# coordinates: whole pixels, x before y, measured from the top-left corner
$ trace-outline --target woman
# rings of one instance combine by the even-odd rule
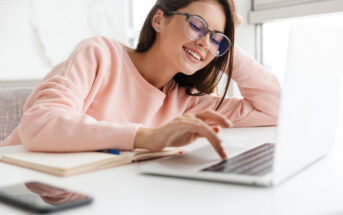
[[[56,66],[44,79],[26,102],[23,117],[19,125],[9,137],[4,141],[4,145],[24,144],[28,150],[65,152],[76,151],[87,151],[114,148],[122,150],[132,150],[136,148],[144,148],[155,152],[169,146],[182,146],[190,143],[197,137],[206,137],[222,159],[227,159],[216,132],[220,126],[229,127],[234,123],[236,127],[247,126],[276,125],[280,90],[278,80],[271,75],[234,45],[234,28],[238,21],[232,0],[159,0],[150,12],[142,29],[137,50],[131,50],[110,39],[103,37],[92,38],[82,42],[67,60]],[[238,83],[243,99],[225,97],[231,77]],[[228,78],[224,95],[220,98],[212,94],[222,74],[225,70]]]

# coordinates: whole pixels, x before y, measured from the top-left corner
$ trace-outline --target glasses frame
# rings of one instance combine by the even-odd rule
[[[213,54],[210,50],[211,54],[212,54],[217,57],[220,57],[226,54],[232,46],[232,43],[229,37],[222,33],[210,30],[209,30],[207,22],[201,17],[197,15],[191,14],[184,12],[172,11],[170,11],[168,12],[174,15],[181,15],[186,17],[186,24],[191,17],[195,17],[201,20],[205,25],[206,31],[199,39],[200,39],[209,33],[210,33],[210,43],[213,36],[213,35],[218,34],[222,36],[228,40],[229,44],[229,45],[226,51],[219,55],[217,55]],[[195,41],[197,40],[193,40],[191,41]]]

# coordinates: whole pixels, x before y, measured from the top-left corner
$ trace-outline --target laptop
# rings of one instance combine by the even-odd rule
[[[332,149],[335,139],[335,135],[338,113],[340,87],[342,83],[343,63],[342,57],[343,43],[343,31],[339,29],[333,29],[301,25],[293,25],[291,29],[289,40],[288,54],[281,99],[276,137],[276,142],[264,143],[252,148],[246,148],[226,147],[224,142],[224,148],[230,158],[226,161],[220,160],[218,154],[215,162],[209,162],[208,153],[213,150],[209,144],[205,146],[188,152],[180,156],[164,158],[140,165],[140,172],[148,174],[181,177],[262,186],[274,186],[284,181],[288,178],[303,170],[323,157]]]

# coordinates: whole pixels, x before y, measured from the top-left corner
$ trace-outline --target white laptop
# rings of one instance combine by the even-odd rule
[[[264,186],[272,186],[278,184],[323,157],[332,149],[334,142],[338,113],[340,86],[342,82],[341,74],[343,73],[343,31],[338,29],[331,29],[299,25],[294,25],[291,29],[286,70],[282,92],[276,143],[267,143],[237,153],[237,148],[224,148],[228,154],[232,153],[237,154],[225,161],[219,160],[214,163],[207,160],[208,152],[212,150],[210,145],[188,152],[181,156],[165,158],[140,165],[141,173],[228,182]]]

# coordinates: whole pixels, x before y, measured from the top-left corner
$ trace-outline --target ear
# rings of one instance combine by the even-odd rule
[[[157,10],[153,16],[151,24],[153,28],[154,28],[156,32],[160,32],[161,30],[164,26],[163,26],[165,22],[165,18],[164,13],[161,9],[157,9]]]

